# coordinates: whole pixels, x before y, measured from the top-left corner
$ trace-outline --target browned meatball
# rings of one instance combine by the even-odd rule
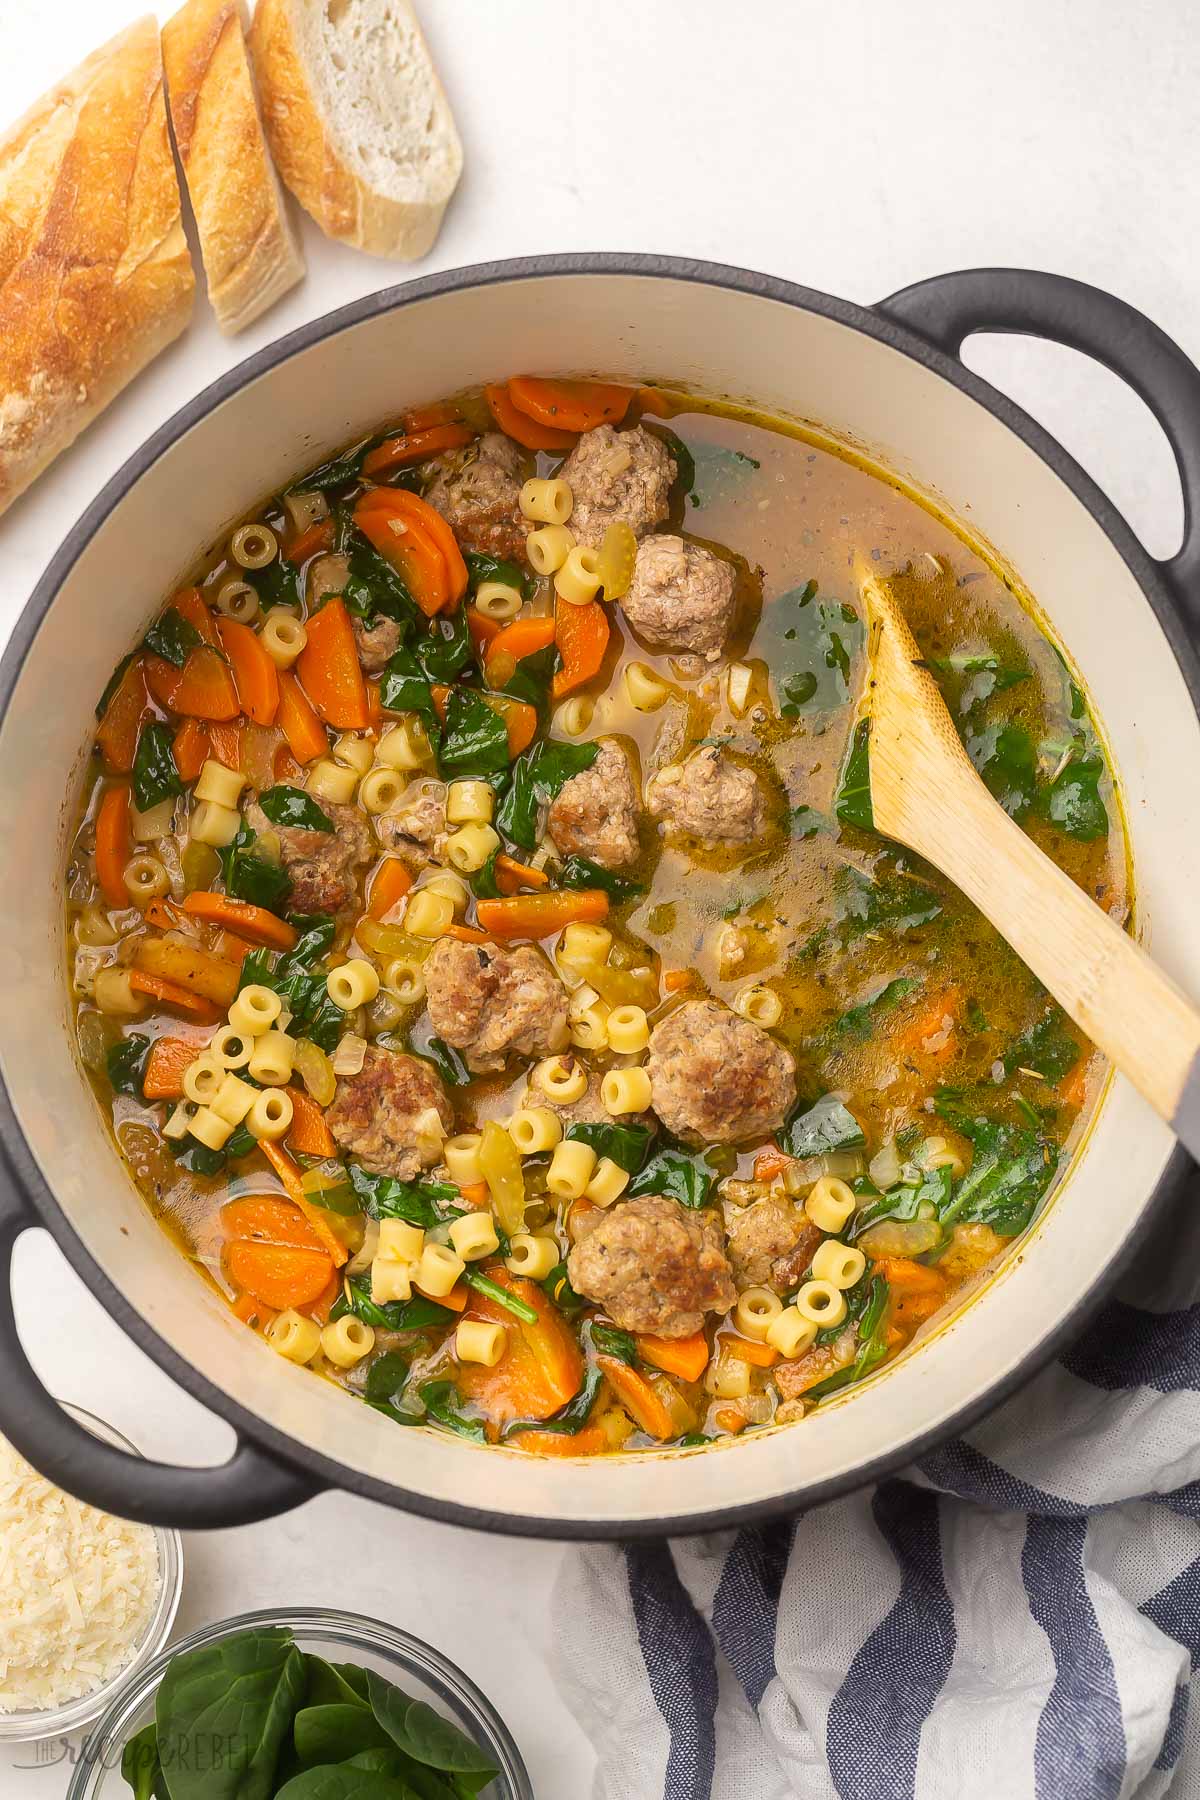
[[[782,1294],[797,1287],[823,1234],[809,1223],[800,1207],[771,1195],[741,1210],[730,1209],[727,1219],[728,1255],[739,1287],[767,1286]]]
[[[652,646],[704,655],[710,662],[717,658],[730,630],[735,607],[735,568],[704,547],[672,534],[650,536],[639,547],[630,586],[619,605],[636,634]]]
[[[488,433],[467,448],[448,452],[430,465],[434,475],[424,491],[424,498],[447,519],[464,548],[502,558],[524,558],[526,536],[531,527],[519,510],[519,497],[527,459],[511,440],[499,433]]]
[[[652,1030],[646,1066],[651,1080],[653,1108],[666,1128],[677,1136],[706,1143],[738,1143],[759,1138],[781,1125],[795,1098],[795,1062],[790,1052],[773,1040],[765,1030],[710,1000],[684,1003]]]
[[[711,1211],[692,1211],[663,1196],[651,1195],[615,1204],[571,1251],[568,1260],[569,1279],[576,1291],[604,1306],[611,1319],[623,1329],[674,1338],[690,1336],[701,1328],[706,1311],[727,1312],[737,1297],[717,1218]]]
[[[328,553],[316,558],[308,567],[306,579],[306,597],[309,610],[315,609],[323,599],[331,595],[339,595],[344,592],[349,573],[349,558],[344,554]]]
[[[416,870],[440,861],[447,833],[445,785],[431,778],[421,778],[410,783],[394,808],[376,819],[376,827],[381,843],[397,852],[405,862]]]
[[[667,518],[670,489],[676,474],[676,462],[662,441],[641,426],[620,433],[604,423],[583,434],[559,472],[572,489],[573,508],[568,525],[580,543],[599,548],[608,525],[619,519],[627,523],[639,539]]]
[[[640,851],[638,833],[639,801],[626,751],[613,739],[602,741],[598,755],[590,766],[568,780],[549,809],[548,829],[558,850],[565,855],[579,854],[606,868],[615,869],[635,861]]]
[[[562,983],[541,952],[527,945],[512,949],[464,943],[450,937],[437,942],[425,965],[429,1015],[436,1035],[462,1052],[469,1067],[477,1072],[502,1068],[510,1051],[525,1056],[543,1056],[563,1049],[568,1040],[567,999]]]
[[[646,788],[646,801],[651,814],[671,830],[691,838],[708,847],[733,846],[753,841],[763,829],[766,809],[762,789],[753,771],[734,762],[717,746],[703,746],[680,764],[669,764],[652,777]]]
[[[430,1064],[416,1057],[372,1046],[367,1049],[361,1073],[339,1079],[335,1098],[325,1118],[329,1129],[341,1148],[358,1157],[369,1171],[406,1180],[441,1160],[443,1137],[453,1129],[453,1113],[438,1074]]]
[[[385,615],[378,615],[370,622],[356,616],[352,617],[352,627],[360,662],[364,671],[371,676],[379,674],[400,646],[402,639],[402,628],[397,621]]]
[[[340,913],[355,901],[357,894],[356,874],[374,857],[375,845],[366,817],[356,807],[319,800],[317,804],[334,825],[333,833],[292,826],[273,826],[254,801],[246,809],[246,819],[256,833],[273,833],[279,840],[283,864],[293,883],[287,900],[287,910],[299,913]]]

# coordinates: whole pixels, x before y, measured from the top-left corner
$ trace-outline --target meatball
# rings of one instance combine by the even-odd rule
[[[434,472],[423,497],[446,518],[464,548],[502,558],[523,558],[530,524],[518,508],[526,460],[518,446],[500,433],[488,433],[465,449],[449,452],[430,466]]]
[[[665,534],[647,538],[639,547],[630,586],[620,603],[624,615],[638,636],[653,646],[702,655],[710,662],[716,659],[729,633],[735,607],[735,568],[706,548],[675,535]]]
[[[603,1305],[615,1324],[627,1330],[674,1338],[690,1336],[703,1326],[705,1311],[728,1312],[737,1294],[723,1247],[719,1221],[713,1212],[684,1209],[677,1201],[655,1194],[615,1204],[571,1250],[568,1260],[569,1280],[576,1291]]]
[[[445,786],[439,781],[423,778],[409,784],[397,805],[377,819],[376,826],[381,842],[414,868],[419,869],[440,862],[447,833]]]
[[[339,1079],[335,1098],[326,1116],[326,1123],[339,1146],[359,1158],[369,1171],[406,1180],[441,1161],[443,1140],[453,1127],[453,1113],[440,1078],[429,1062],[375,1046],[367,1048],[361,1073]]]
[[[464,943],[450,937],[437,942],[425,965],[429,1015],[436,1034],[462,1052],[470,1069],[476,1072],[501,1069],[510,1051],[525,1056],[541,1056],[562,1050],[568,1041],[567,997],[561,982],[541,952],[527,945],[512,949]]]
[[[708,847],[729,847],[749,843],[761,833],[765,820],[765,798],[754,771],[734,762],[717,746],[703,746],[680,764],[671,764],[658,771],[646,786],[646,801],[652,816],[662,820],[665,826]]]
[[[559,472],[571,488],[574,500],[569,525],[580,544],[598,548],[609,525],[619,519],[628,524],[639,539],[667,518],[670,489],[677,473],[675,460],[663,442],[641,426],[620,433],[605,423],[583,434]]]
[[[771,1195],[743,1209],[727,1214],[727,1252],[739,1287],[767,1286],[782,1294],[798,1286],[822,1237],[820,1230],[810,1224],[799,1207]]]
[[[774,1041],[765,1030],[714,1002],[699,999],[682,1005],[656,1026],[651,1035],[646,1065],[651,1083],[653,1108],[668,1131],[694,1142],[737,1143],[758,1138],[781,1126],[795,1098],[795,1062],[790,1052]]]
[[[635,862],[640,852],[638,833],[639,801],[626,751],[614,740],[604,740],[593,763],[565,783],[549,810],[548,829],[560,853],[582,855],[611,870]]]
[[[385,615],[378,615],[370,622],[356,616],[352,618],[352,627],[360,662],[364,671],[371,676],[379,674],[400,646],[403,635],[402,627],[397,621]]]
[[[293,826],[278,827],[270,823],[255,801],[247,808],[246,817],[255,833],[273,833],[279,840],[283,865],[292,881],[287,910],[301,914],[321,912],[336,914],[350,907],[357,899],[357,872],[372,860],[376,848],[366,816],[355,807],[321,800],[317,803],[335,827],[332,833]]]
[[[343,554],[327,553],[316,558],[308,568],[306,582],[306,597],[308,609],[313,611],[326,597],[343,594],[349,574],[349,557]]]

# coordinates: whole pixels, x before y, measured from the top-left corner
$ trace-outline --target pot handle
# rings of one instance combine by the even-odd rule
[[[1200,372],[1173,340],[1134,307],[1105,291],[1065,276],[1025,269],[981,268],[934,277],[905,288],[879,303],[876,310],[908,328],[949,355],[957,356],[966,337],[981,331],[1038,336],[1084,352],[1122,378],[1148,404],[1172,447],[1183,491],[1184,530],[1182,547],[1174,557],[1156,566],[1192,628],[1200,628]]]
[[[143,1523],[187,1529],[221,1528],[250,1523],[287,1511],[313,1497],[322,1485],[240,1436],[232,1458],[220,1466],[182,1467],[138,1457],[99,1440],[61,1408],[36,1376],[17,1334],[12,1294],[12,1254],[21,1232],[40,1221],[20,1201],[18,1186],[5,1162],[0,1158],[0,1430],[42,1475],[83,1501],[124,1518]]]

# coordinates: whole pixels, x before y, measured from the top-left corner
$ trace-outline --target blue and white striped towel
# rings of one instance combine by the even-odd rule
[[[1075,1346],[977,1428],[876,1487],[786,1520],[695,1540],[584,1548],[567,1555],[556,1598],[558,1682],[600,1759],[592,1800],[1135,1800],[1200,1795],[1200,1690],[1192,1702],[1193,1663],[1200,1655],[1200,1184],[1192,1184],[1166,1213],[1114,1299]]]

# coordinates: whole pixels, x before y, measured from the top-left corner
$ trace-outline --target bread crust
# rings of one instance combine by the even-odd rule
[[[231,335],[249,325],[300,279],[305,266],[262,129],[245,42],[246,16],[244,0],[188,0],[163,28],[162,41],[170,119],[196,222],[211,302],[222,330]]]
[[[148,15],[101,47],[32,107],[0,141],[0,511],[4,510],[158,352],[184,329],[191,311],[195,280],[181,221],[180,197],[168,135],[157,24]]]
[[[297,9],[305,0],[257,0],[250,40],[266,130],[278,169],[291,191],[328,236],[372,254],[410,262],[427,254],[436,239],[444,213],[461,173],[462,151],[452,114],[415,18],[411,26],[439,100],[449,174],[423,197],[400,200],[379,192],[348,166],[329,130],[297,28]]]

